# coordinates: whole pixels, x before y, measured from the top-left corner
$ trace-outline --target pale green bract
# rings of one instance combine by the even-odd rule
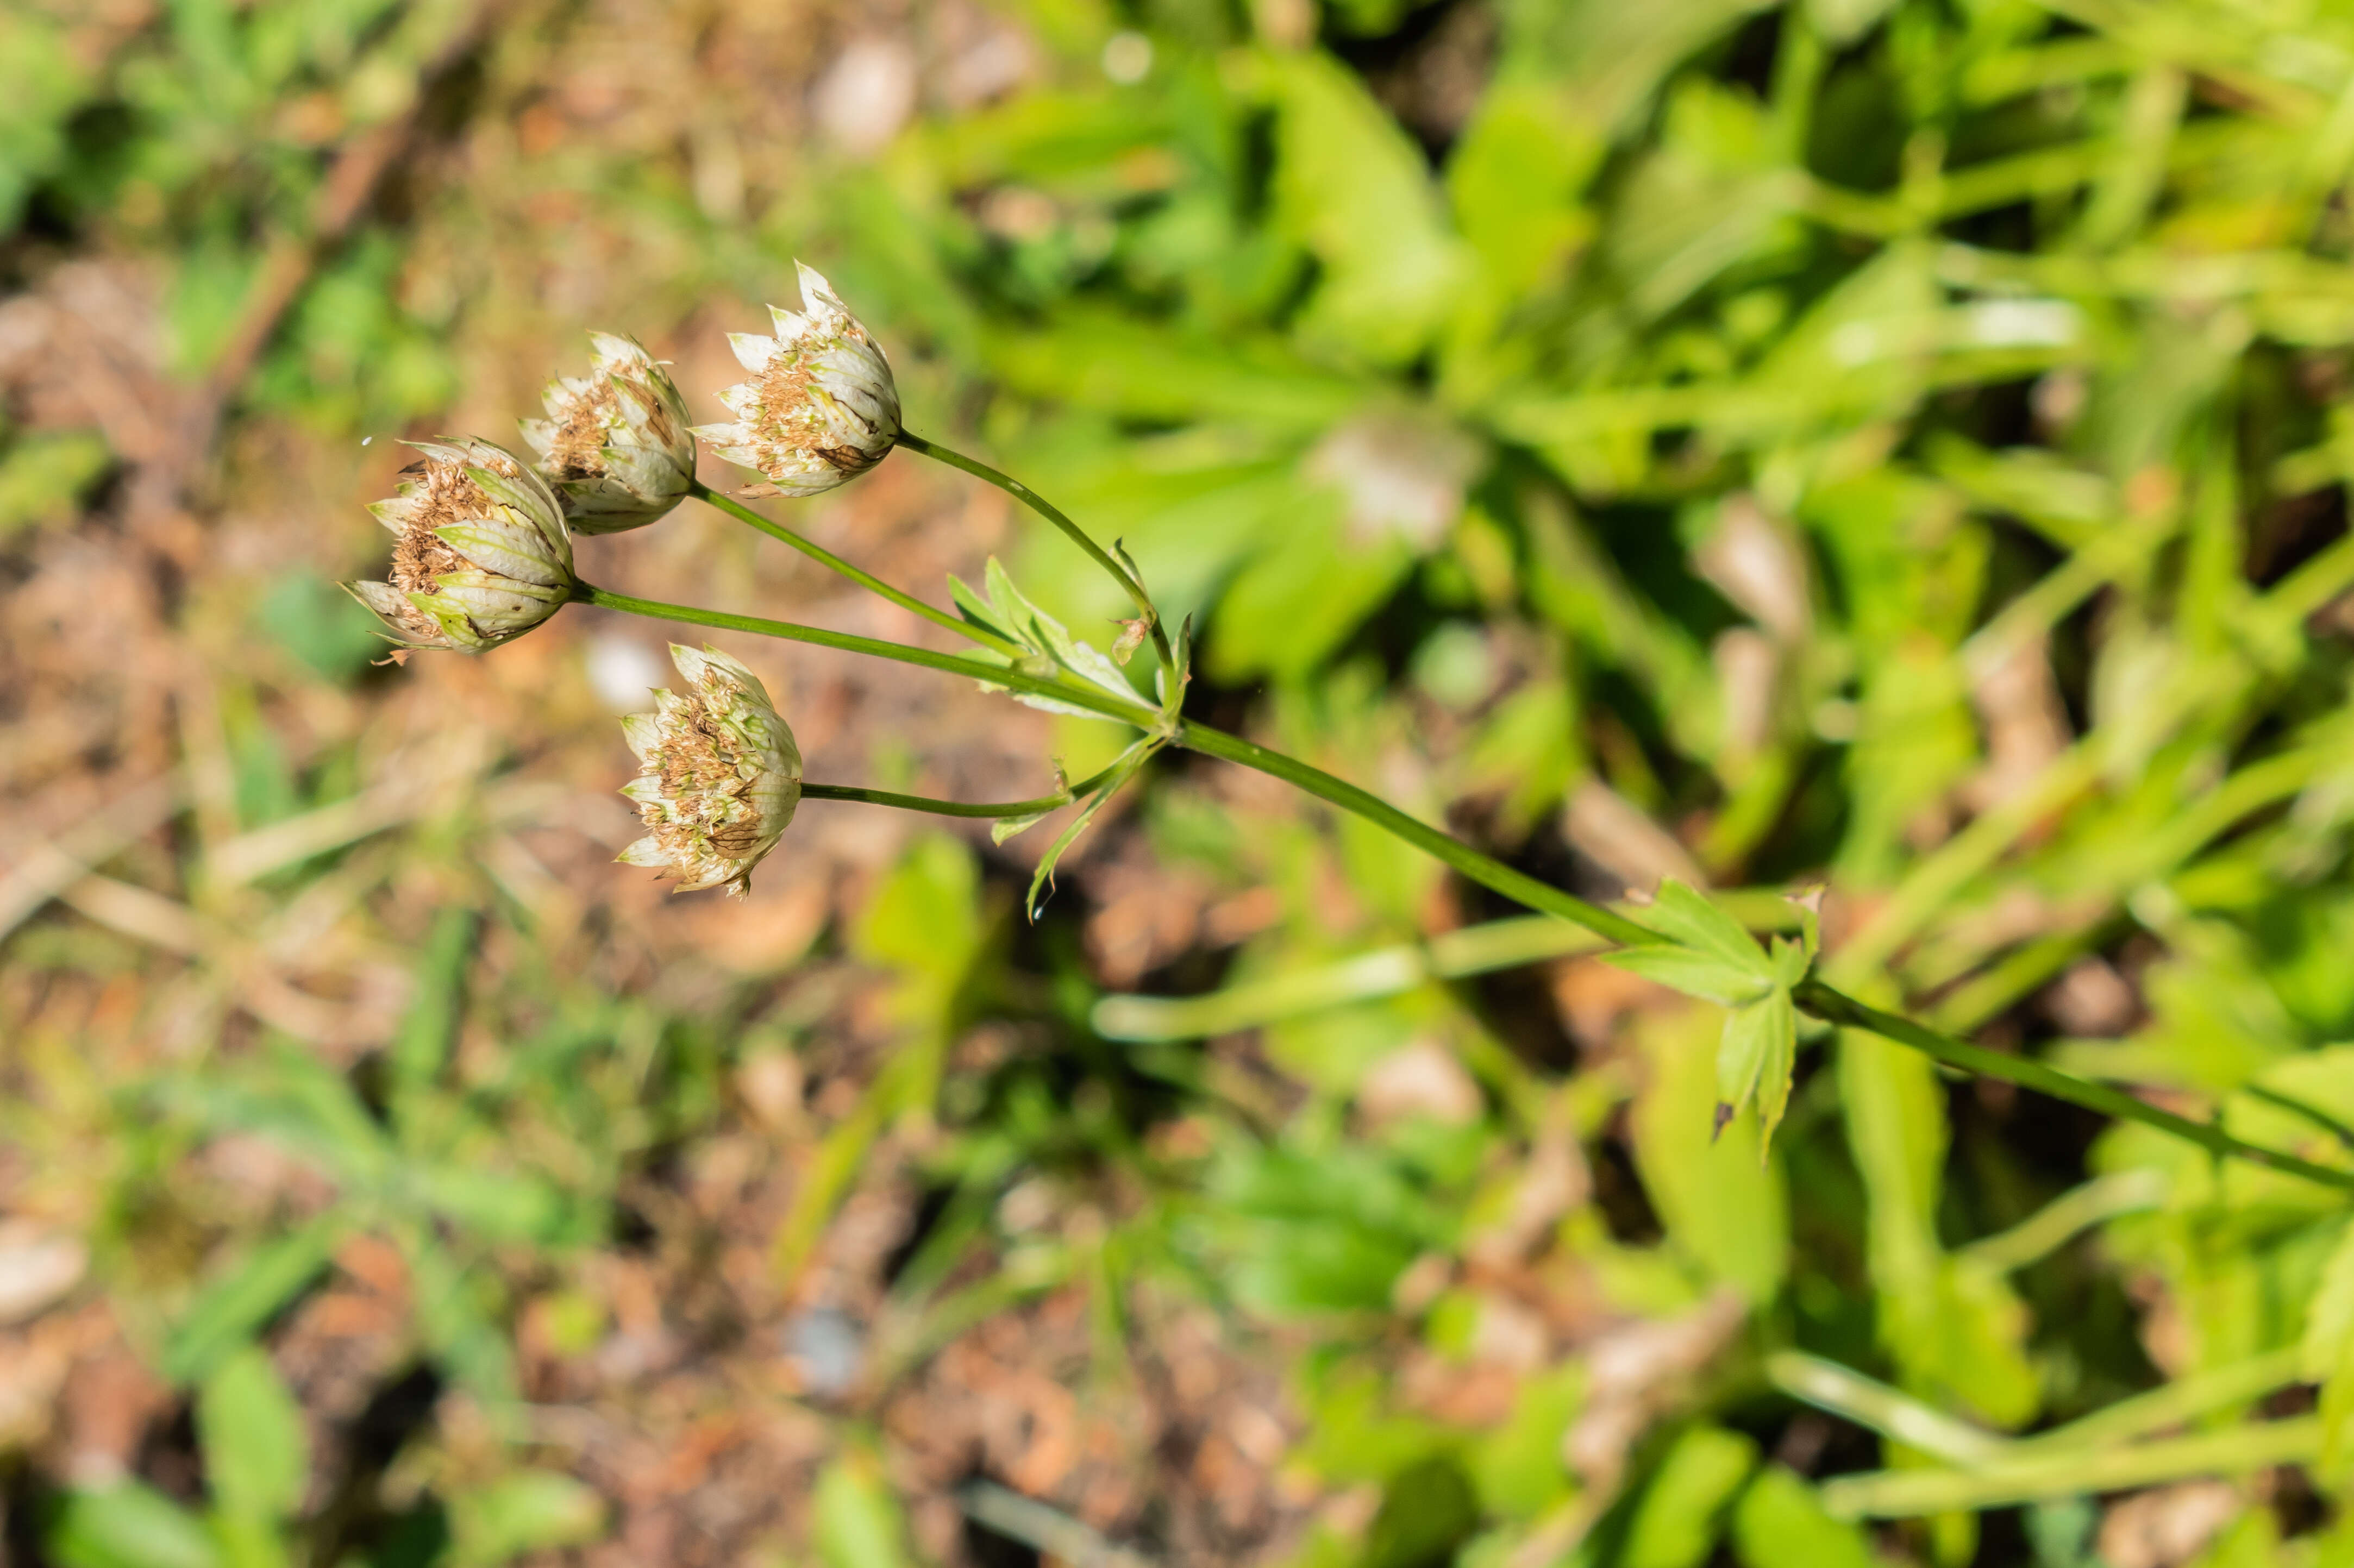
[[[776,335],[730,334],[731,346],[750,377],[719,395],[735,420],[694,429],[721,458],[763,473],[770,488],[746,493],[803,496],[824,493],[865,471],[891,450],[900,434],[900,404],[890,366],[870,334],[816,270],[797,262],[806,313],[770,309]]]
[[[680,892],[726,885],[732,895],[746,895],[751,869],[773,848],[795,813],[801,791],[801,758],[790,732],[757,677],[740,662],[707,645],[701,652],[673,643],[673,660],[689,689],[685,695],[658,690],[655,713],[631,715],[621,721],[626,740],[641,762],[642,774],[620,792],[637,803],[648,832],[616,857],[624,863],[651,867],[678,880]]]
[[[683,397],[669,375],[638,342],[617,334],[591,332],[593,366],[587,376],[557,378],[545,392],[546,418],[520,421],[520,427],[576,532],[607,535],[641,526],[664,516],[689,493],[695,475],[696,446]]]
[[[986,599],[953,575],[949,578],[951,597],[966,620],[1027,651],[1027,657],[1010,661],[1012,667],[1034,676],[1067,673],[1129,704],[1141,701],[1111,657],[1076,638],[1057,620],[1041,609],[1016,587],[993,556],[985,565]],[[1084,718],[1126,723],[1095,710],[1034,693],[1015,693],[1014,701],[1041,710]]]
[[[389,581],[346,582],[345,589],[377,615],[405,647],[479,651],[507,641],[542,623],[571,598],[575,583],[570,534],[560,504],[546,482],[502,447],[472,437],[410,443],[426,457],[408,471],[395,498],[372,504],[370,511],[397,537]]]

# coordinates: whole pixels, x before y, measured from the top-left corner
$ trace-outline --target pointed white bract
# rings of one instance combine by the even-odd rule
[[[593,366],[588,376],[557,378],[547,387],[544,400],[547,418],[521,421],[522,433],[538,458],[537,467],[556,489],[573,529],[583,534],[609,534],[642,526],[667,514],[687,493],[695,472],[695,445],[683,398],[666,371],[635,340],[592,331]]]
[[[406,471],[396,498],[376,503],[369,509],[396,537],[389,582],[363,581],[342,585],[386,622],[400,642],[409,647],[480,650],[508,641],[546,620],[571,597],[574,582],[571,539],[560,504],[545,480],[500,446],[473,438],[408,443],[426,456]]]
[[[777,335],[731,334],[731,344],[751,378],[728,388],[720,397],[735,417],[732,422],[698,428],[695,432],[727,461],[759,471],[779,493],[804,497],[831,490],[871,468],[890,451],[900,431],[900,405],[890,368],[880,349],[820,273],[799,264],[805,314],[771,309]]]
[[[678,880],[680,892],[726,885],[735,897],[748,894],[749,872],[774,846],[793,816],[801,795],[801,761],[795,741],[758,680],[743,664],[708,646],[700,652],[673,643],[670,651],[688,693],[655,692],[656,712],[623,717],[624,736],[642,764],[641,776],[620,791],[637,803],[647,833],[617,857],[624,863],[652,867]]]

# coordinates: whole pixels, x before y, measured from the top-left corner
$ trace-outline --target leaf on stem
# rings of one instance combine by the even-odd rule
[[[1138,696],[1110,657],[1073,637],[1060,622],[1039,609],[1017,589],[994,556],[986,563],[986,599],[952,575],[949,580],[952,599],[961,614],[973,624],[1023,648],[1030,657],[1008,662],[1040,674],[1067,673],[1132,704]],[[1101,720],[1110,715],[1036,694],[1016,693],[1015,701],[1042,710]],[[985,689],[1004,690],[983,682]]]
[[[1147,736],[1129,746],[1099,777],[1101,783],[1088,795],[1086,804],[1042,855],[1024,899],[1026,916],[1034,922],[1042,906],[1041,889],[1052,891],[1053,873],[1060,857],[1087,826],[1094,816],[1163,744],[1159,736]]]
[[[1788,989],[1778,985],[1761,1000],[1729,1012],[1719,1048],[1716,1128],[1719,1132],[1754,1095],[1758,1098],[1762,1125],[1761,1155],[1787,1108],[1797,1044],[1797,1015]]]
[[[1755,1097],[1759,1104],[1766,1148],[1787,1107],[1797,1037],[1797,1015],[1790,992],[1811,968],[1816,941],[1811,912],[1803,920],[1801,939],[1776,938],[1771,951],[1762,948],[1737,920],[1685,884],[1668,878],[1646,915],[1646,924],[1668,939],[1664,943],[1627,948],[1605,956],[1607,962],[1663,985],[1728,1009],[1717,1061],[1718,1092],[1715,1128],[1719,1132]]]
[[[1172,694],[1170,667],[1156,669],[1154,673],[1154,697],[1166,713],[1173,715],[1182,705],[1183,690],[1190,682],[1191,673],[1193,616],[1189,613],[1182,621],[1172,643],[1171,663],[1174,671],[1174,691]]]

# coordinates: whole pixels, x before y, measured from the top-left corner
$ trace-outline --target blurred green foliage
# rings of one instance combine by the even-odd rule
[[[817,256],[892,347],[918,429],[951,423],[1137,559],[1170,613],[1201,618],[1204,704],[1245,705],[1280,743],[1604,895],[1663,871],[1761,887],[1826,877],[1845,911],[1833,976],[2083,1073],[2148,1086],[2253,1139],[2343,1161],[2354,898],[2348,636],[2354,26],[2341,6],[2187,0],[1335,1],[1321,6],[1009,4],[1040,58],[1020,91],[918,115],[871,157],[815,148],[744,207],[699,197],[695,160],[576,138],[492,188],[428,169],[326,250],[239,394],[245,412],[339,439],[439,415],[461,397],[525,270],[585,210],[660,263],[659,287],[615,304],[650,334],[709,298],[785,298],[792,254]],[[2276,1512],[2251,1488],[2206,1564],[2343,1563],[2354,1397],[2354,1227],[2324,1191],[1942,1082],[1923,1059],[1868,1039],[1811,1044],[1770,1156],[1754,1112],[1711,1137],[1717,1016],[1653,1005],[1606,1039],[1528,1024],[1526,1000],[1464,978],[1351,988],[1261,1033],[1275,1095],[1211,1052],[1105,1040],[1067,924],[1023,938],[991,868],[959,840],[923,838],[870,895],[836,948],[880,978],[901,1044],[811,1144],[772,1258],[794,1277],[887,1133],[923,1126],[932,1219],[894,1281],[885,1353],[913,1362],[961,1326],[1066,1287],[1090,1291],[1096,1361],[1117,1362],[1134,1292],[1168,1289],[1284,1336],[1302,1484],[1374,1499],[1303,1529],[1302,1568],[1945,1564],[2082,1562],[2101,1455],[2175,1420],[2225,1432],[2285,1379],[2203,1393],[2290,1349],[2319,1395],[2310,1494]],[[717,1123],[722,1070],[810,1032],[747,984],[718,1002],[626,994],[529,959],[476,988],[486,929],[531,936],[528,915],[487,890],[437,914],[393,1044],[348,1073],[285,1039],[149,1069],[119,1096],[101,1267],[167,1381],[194,1392],[201,1497],[128,1482],[55,1498],[46,1551],[70,1568],[292,1563],[311,1497],[301,1419],[257,1343],[355,1234],[387,1240],[416,1280],[419,1356],[523,1453],[513,1337],[522,1298],[615,1235],[621,1187]],[[117,247],[155,259],[175,366],[214,366],[274,253],[310,243],[334,151],[436,93],[437,135],[517,110],[559,7],[514,7],[454,90],[419,75],[472,22],[463,5],[180,0],[99,42],[66,6],[0,10],[0,217],[20,271],[47,246]],[[1134,825],[1168,872],[1277,905],[1207,984],[1304,978],[1425,935],[1446,888],[1429,865],[1358,826],[1246,812],[1182,778],[1151,788]],[[353,687],[373,646],[322,578],[289,571],[251,601],[273,668],[220,678],[233,828],[285,823],[354,800],[352,757],[289,761],[255,685]],[[1396,1368],[1417,1355],[1470,1379],[1541,1255],[1572,1269],[1593,1323],[1665,1331],[1731,1298],[1746,1324],[1645,1399],[1603,1386],[1575,1335],[1476,1421],[1416,1402]],[[2040,1468],[1983,1536],[1967,1509],[1871,1531],[1872,1493],[1809,1479],[1810,1414],[1756,1353],[1795,1345],[1872,1376],[1837,1463],[1969,1467],[1907,1437],[1929,1415]],[[429,1544],[365,1560],[484,1565],[596,1537],[606,1512],[577,1481],[524,1463],[434,1493]],[[177,1159],[227,1137],[260,1139],[332,1193],[301,1220],[217,1227],[200,1266],[158,1250]],[[0,436],[0,550],[70,521],[120,460],[80,429]],[[809,1550],[833,1568],[916,1561],[884,1467],[852,1431],[814,1486]],[[1023,542],[1019,576],[1076,626],[1123,609],[1053,535]],[[1489,1247],[1551,1146],[1581,1174],[1502,1265]],[[2126,1436],[2010,1442],[2140,1393],[2188,1403]],[[1426,1046],[1469,1084],[1374,1116],[1374,1075]],[[1001,1200],[1033,1179],[1092,1197],[1093,1227],[1013,1227]],[[466,887],[470,825],[418,825],[404,852]],[[974,1027],[1016,1023],[1047,1043],[982,1071],[951,1066]],[[288,903],[334,875],[340,839],[267,868]],[[2085,1181],[2154,1171],[2159,1197],[2105,1210]],[[1596,1464],[1573,1439],[1626,1409],[1617,1451]],[[598,1306],[566,1297],[559,1341],[597,1339]]]

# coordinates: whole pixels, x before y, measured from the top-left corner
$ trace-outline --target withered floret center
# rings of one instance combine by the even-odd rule
[[[467,569],[468,562],[437,535],[440,528],[452,524],[481,519],[491,514],[492,502],[461,466],[441,462],[425,462],[409,471],[416,476],[411,494],[415,504],[394,547],[390,574],[393,586],[406,593],[436,593],[442,574]],[[398,617],[405,629],[428,637],[439,630],[433,618],[406,601]]]
[[[557,479],[581,480],[601,478],[607,471],[603,452],[611,418],[617,408],[617,397],[611,382],[600,378],[587,389],[569,397],[563,418],[555,429],[546,458],[546,469]]]
[[[684,718],[646,765],[662,783],[671,809],[651,800],[641,806],[642,821],[666,851],[691,857],[698,838],[723,853],[738,856],[757,847],[762,832],[756,809],[729,812],[720,802],[737,803],[749,792],[752,782],[738,769],[735,744],[716,728],[707,711],[698,710]]]
[[[854,448],[829,442],[824,421],[814,415],[811,375],[794,354],[786,351],[773,355],[755,379],[757,408],[761,420],[756,433],[779,457],[770,460],[773,468],[784,455],[816,459],[843,473],[856,473],[872,465],[874,459]]]

